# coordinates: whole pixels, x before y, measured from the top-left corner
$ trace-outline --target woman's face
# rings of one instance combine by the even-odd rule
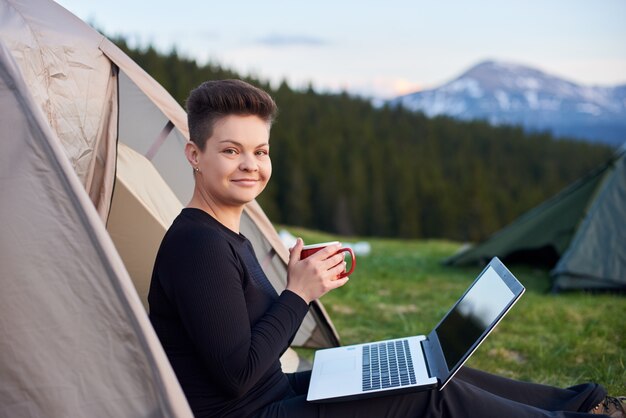
[[[195,174],[197,184],[209,197],[214,203],[224,207],[240,206],[253,200],[262,192],[270,178],[272,169],[269,153],[269,125],[258,116],[247,116],[229,115],[217,121],[214,127],[212,136],[207,140],[204,151],[197,150],[197,166],[200,171]]]

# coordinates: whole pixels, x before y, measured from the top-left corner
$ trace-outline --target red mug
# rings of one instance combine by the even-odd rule
[[[339,244],[339,241],[334,241],[328,242],[306,245],[302,248],[301,255],[301,259],[304,259],[314,254],[319,251],[328,246],[333,245]],[[356,265],[356,258],[354,252],[352,248],[346,247],[338,250],[335,254],[342,252],[348,252],[351,257],[351,265],[349,270],[342,273],[337,278],[343,278],[349,276],[353,272]]]

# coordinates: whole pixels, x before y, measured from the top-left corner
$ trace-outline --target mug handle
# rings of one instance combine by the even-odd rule
[[[356,265],[356,258],[354,252],[352,248],[347,247],[339,250],[338,253],[341,252],[349,252],[351,257],[351,266],[349,270],[350,271],[344,271],[343,273],[339,274],[338,278],[343,278],[349,276],[353,272]]]

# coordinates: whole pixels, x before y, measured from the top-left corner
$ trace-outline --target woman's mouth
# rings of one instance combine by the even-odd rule
[[[251,179],[246,178],[242,179],[238,179],[230,180],[233,182],[238,185],[247,187],[256,185],[259,181],[258,179]]]

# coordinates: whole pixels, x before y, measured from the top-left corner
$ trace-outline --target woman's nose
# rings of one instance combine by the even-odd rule
[[[240,164],[240,169],[243,171],[251,172],[252,171],[257,171],[258,169],[258,165],[256,159],[254,155],[250,155],[246,153],[247,154],[243,154],[243,156],[242,160]]]

